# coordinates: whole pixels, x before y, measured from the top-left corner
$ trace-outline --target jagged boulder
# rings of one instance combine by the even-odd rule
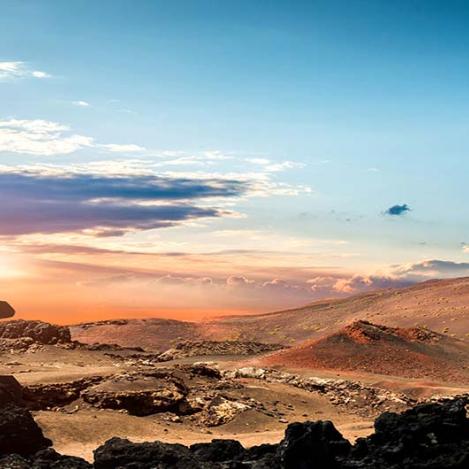
[[[239,441],[227,439],[215,439],[208,443],[198,443],[190,446],[190,450],[199,461],[212,462],[216,462],[237,461],[242,460],[245,454],[245,449],[239,442]]]
[[[350,444],[336,429],[331,421],[319,421],[315,422],[294,423],[289,425],[286,430],[285,437],[280,444],[277,453],[279,459],[283,468],[288,469],[332,469],[340,467],[336,459],[339,456],[344,456],[348,454],[351,448]]]
[[[463,400],[455,400],[444,403],[426,404],[417,406],[400,414],[386,412],[375,420],[375,433],[366,438],[358,439],[350,457],[343,461],[343,468],[365,468],[376,469],[380,468],[399,469],[434,469],[443,468],[461,469],[469,467],[469,421],[466,417],[465,406]]]
[[[46,345],[53,345],[61,343],[67,343],[71,342],[71,335],[68,327],[55,325],[36,320],[12,320],[10,321],[0,322],[0,339],[19,339],[27,337],[33,339],[36,343]]]
[[[112,438],[94,451],[94,469],[167,469],[171,468],[176,469],[201,469],[207,467],[200,464],[187,447],[179,444],[168,444],[156,441],[151,443],[133,443],[126,439]]]
[[[15,404],[20,405],[22,402],[23,393],[23,389],[21,385],[14,376],[10,375],[0,375],[0,408],[11,404]]]
[[[27,409],[11,404],[0,408],[0,455],[14,454],[25,455],[30,455],[42,449],[44,449],[52,445],[51,441],[43,435],[42,431],[33,418],[31,414]]]

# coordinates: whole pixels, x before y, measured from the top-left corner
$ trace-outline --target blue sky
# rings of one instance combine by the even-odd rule
[[[37,275],[45,279],[54,275],[41,262],[63,262],[62,269],[86,263],[97,280],[113,285],[103,265],[119,263],[118,259],[86,259],[83,249],[72,253],[70,246],[108,251],[125,250],[120,262],[141,265],[134,252],[207,256],[197,262],[212,266],[203,274],[184,256],[174,268],[153,258],[154,277],[209,278],[220,289],[219,308],[241,311],[275,308],[257,289],[251,303],[238,305],[225,286],[249,287],[274,281],[287,284],[275,299],[280,306],[294,305],[313,297],[354,292],[388,282],[389,286],[436,276],[468,275],[469,210],[466,206],[469,139],[467,135],[469,94],[469,6],[464,1],[255,1],[92,1],[0,0],[0,178],[5,181],[0,225],[14,279]],[[152,286],[126,272],[120,277],[132,295],[148,294],[145,311],[181,309],[183,305],[161,304],[152,295]],[[138,186],[143,174],[153,194],[160,194],[161,184],[171,193],[184,178],[188,195],[178,202],[158,195],[148,203],[135,194],[129,201],[128,186]],[[103,176],[111,181],[98,201],[83,186],[83,179],[97,185]],[[219,268],[212,265],[214,252],[251,252],[250,257],[224,258]],[[24,177],[32,179],[25,193],[6,189]],[[219,195],[212,199],[193,192],[194,186]],[[342,290],[336,279],[356,279]],[[411,210],[388,211],[390,207],[406,204]],[[59,190],[51,193],[50,177],[56,178]],[[50,217],[50,228],[45,230],[43,218]],[[32,196],[44,187],[44,198]],[[159,213],[174,212],[162,220]],[[228,283],[230,277],[247,280]],[[23,229],[11,229],[14,222]],[[34,212],[41,222],[31,219]]]

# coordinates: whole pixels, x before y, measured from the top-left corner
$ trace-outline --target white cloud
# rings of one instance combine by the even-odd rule
[[[255,165],[262,166],[264,171],[269,172],[280,172],[285,170],[304,167],[305,165],[302,163],[290,161],[285,161],[275,162],[269,159],[265,158],[246,158],[245,161]]]
[[[82,100],[77,100],[79,101],[73,101],[72,104],[78,107],[84,107],[82,108],[88,107],[91,105],[87,102]]]
[[[95,142],[94,138],[87,136],[72,133],[70,128],[66,125],[50,121],[42,120],[25,120],[12,119],[8,120],[0,120],[0,152],[17,153],[39,156],[65,155],[70,154],[85,148],[101,148],[111,152],[128,153],[145,151],[143,147],[131,144],[100,144]]]
[[[45,72],[36,70],[37,71],[32,71],[31,74],[34,78],[38,78],[41,79],[46,78],[50,78],[51,76],[51,75]]]
[[[0,121],[0,152],[20,153],[41,156],[48,156],[60,154],[70,154],[82,148],[93,146],[93,138],[75,134],[67,135],[69,131],[68,127],[57,123],[43,120],[20,120],[12,119]]]
[[[0,79],[16,79],[32,77],[32,78],[43,79],[51,77],[51,75],[43,71],[37,70],[30,70],[26,63],[21,61],[4,61],[0,63]]]
[[[99,145],[99,147],[104,148],[111,152],[118,153],[122,153],[141,152],[145,151],[145,148],[141,146],[134,144],[102,144],[104,145]]]

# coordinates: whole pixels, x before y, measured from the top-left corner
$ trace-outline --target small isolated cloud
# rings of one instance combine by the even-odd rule
[[[400,216],[406,213],[407,212],[411,211],[411,208],[406,204],[398,205],[398,204],[390,207],[385,211],[385,215],[394,216]]]
[[[138,152],[142,152],[146,150],[144,147],[134,144],[104,144],[102,145],[98,145],[102,148],[114,153],[125,153]]]
[[[74,101],[71,103],[75,106],[85,108],[90,106],[90,104],[86,101],[80,100],[76,100],[78,101]]]
[[[43,79],[51,77],[51,75],[43,71],[37,70],[32,70],[28,67],[26,63],[21,61],[2,61],[0,64],[0,79],[13,79],[30,78]]]

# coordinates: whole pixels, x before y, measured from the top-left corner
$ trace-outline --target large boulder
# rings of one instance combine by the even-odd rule
[[[31,414],[27,409],[11,404],[0,408],[0,455],[14,454],[25,455],[30,455],[42,449],[44,449],[52,445],[51,439],[45,438],[40,428],[34,420]]]
[[[319,421],[315,422],[293,423],[288,426],[284,438],[279,446],[277,454],[281,463],[281,467],[288,469],[330,469],[339,468],[340,466],[336,458],[347,455],[351,448],[350,443],[338,432],[330,421]]]
[[[54,345],[60,343],[69,343],[71,340],[71,335],[68,327],[55,325],[36,320],[12,320],[10,321],[0,322],[0,339],[18,339],[27,337],[32,339],[37,343],[47,345]]]
[[[10,404],[14,404],[21,405],[23,396],[23,389],[21,385],[14,376],[10,375],[0,375],[0,408]]]
[[[94,465],[95,469],[167,469],[201,469],[207,467],[200,464],[192,454],[188,448],[179,444],[168,444],[157,441],[150,443],[133,443],[126,439],[112,438],[94,451]]]
[[[93,466],[83,459],[81,458],[71,456],[61,455],[51,448],[43,450],[36,453],[31,459],[31,469],[91,469]]]
[[[443,403],[425,404],[417,406],[400,414],[386,412],[375,420],[375,433],[367,438],[358,439],[350,457],[343,462],[345,468],[368,468],[373,469],[384,468],[395,469],[434,469],[443,468],[461,469],[469,467],[469,421],[466,417],[465,404],[462,400],[456,400]]]
[[[243,459],[245,454],[245,450],[241,444],[237,440],[223,439],[215,439],[208,443],[198,443],[190,446],[190,450],[198,460],[209,462],[219,462],[234,461]]]
[[[4,301],[0,301],[0,318],[8,318],[14,316],[15,312],[15,311],[8,302]]]

